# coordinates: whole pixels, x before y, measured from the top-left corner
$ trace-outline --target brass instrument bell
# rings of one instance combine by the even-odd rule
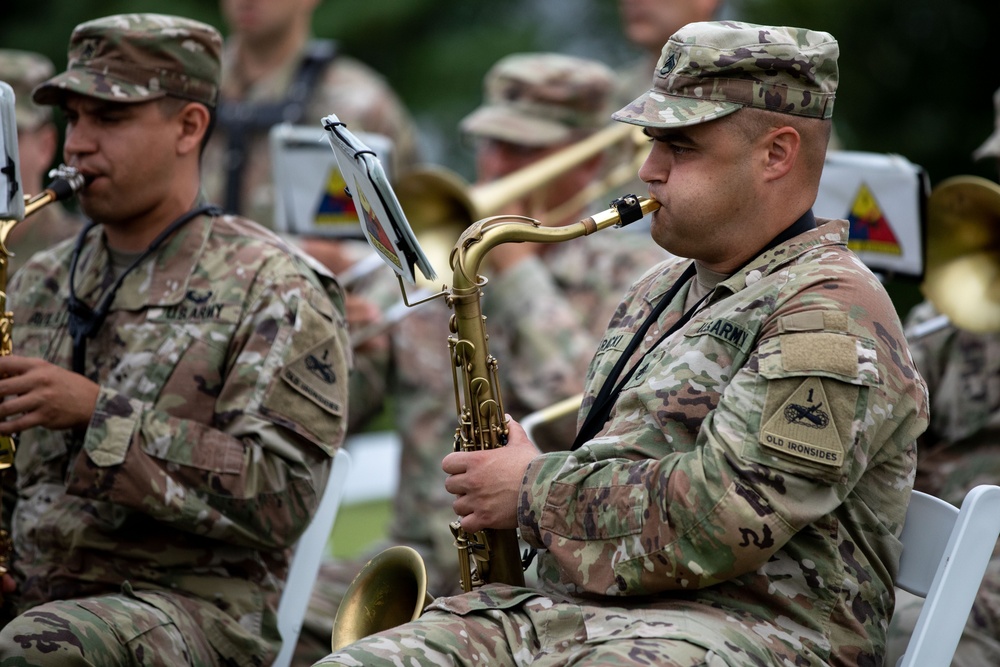
[[[984,178],[966,175],[948,178],[932,190],[927,203],[928,211],[927,267],[922,290],[926,298],[958,328],[978,333],[1000,332],[1000,185]]]

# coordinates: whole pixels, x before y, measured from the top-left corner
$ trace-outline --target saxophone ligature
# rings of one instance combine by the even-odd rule
[[[535,219],[501,214],[474,222],[460,236],[448,260],[453,271],[453,283],[445,298],[452,311],[448,341],[451,354],[458,422],[454,444],[456,452],[499,448],[507,444],[508,431],[498,379],[498,361],[489,353],[484,319],[481,307],[482,289],[488,281],[478,272],[485,255],[499,244],[514,242],[557,243],[588,235],[606,228],[624,226],[659,208],[660,204],[652,199],[629,194],[613,201],[610,208],[571,225],[547,228]],[[391,547],[369,561],[348,588],[335,619],[331,643],[334,651],[366,636],[417,618],[432,598],[426,591],[426,568],[417,553],[408,547]],[[520,554],[516,529],[466,532],[457,520],[450,525],[458,552],[462,588],[467,592],[490,582],[524,586],[524,570],[531,559]]]

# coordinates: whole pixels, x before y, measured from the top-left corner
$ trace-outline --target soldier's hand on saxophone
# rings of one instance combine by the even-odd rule
[[[100,389],[98,384],[79,374],[41,359],[14,355],[0,356],[0,434],[11,435],[38,426],[54,430],[85,429],[92,419]]]
[[[461,517],[461,528],[471,534],[488,528],[497,529],[514,529],[518,527],[517,514],[518,493],[528,464],[541,453],[528,438],[521,426],[508,417],[507,423],[509,431],[507,444],[503,447],[487,450],[450,453],[442,460],[442,469],[449,475],[445,483],[446,490],[456,496],[452,506],[456,514]]]

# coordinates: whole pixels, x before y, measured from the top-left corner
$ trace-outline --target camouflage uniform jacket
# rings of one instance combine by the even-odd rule
[[[8,276],[12,276],[22,265],[36,253],[69,238],[74,237],[82,230],[83,226],[79,218],[71,214],[59,204],[52,204],[40,210],[17,224],[7,237],[5,245],[13,255],[9,258]]]
[[[926,426],[927,392],[912,364],[895,310],[878,281],[846,247],[848,228],[844,221],[819,221],[821,226],[763,253],[716,287],[709,301],[678,331],[650,350],[650,345],[681,316],[688,286],[683,287],[640,345],[640,368],[623,389],[603,430],[577,452],[543,454],[527,468],[518,512],[522,538],[540,550],[540,587],[554,597],[617,606],[587,621],[588,639],[671,636],[709,647],[730,664],[880,664],[900,551],[899,535],[908,501],[916,455],[914,441]],[[589,371],[583,415],[632,334],[691,262],[671,259],[639,280],[616,312]]]
[[[383,134],[393,141],[394,159],[389,167],[393,177],[417,161],[416,126],[402,103],[381,76],[362,63],[339,53],[324,69],[307,101],[307,107],[300,124],[313,125],[320,131],[320,120],[334,112],[354,133],[362,131]],[[247,149],[241,192],[242,214],[270,228],[273,218],[274,196],[268,131],[261,131],[245,138]],[[221,93],[222,99],[236,99],[250,103],[275,102],[285,99],[305,54],[305,49],[274,73],[255,83],[246,91],[237,91],[231,75],[235,57],[232,45],[227,45],[223,52],[223,82]],[[205,188],[211,201],[222,204],[225,187],[228,134],[222,126],[216,128],[204,154],[202,171]]]
[[[351,361],[339,284],[318,264],[312,269],[272,233],[242,218],[201,216],[188,223],[125,279],[97,336],[87,342],[85,375],[101,385],[91,424],[82,433],[35,428],[22,432],[15,462],[18,496],[12,525],[21,610],[46,601],[116,592],[127,582],[140,598],[144,589],[174,591],[181,598],[199,603],[209,643],[233,664],[261,664],[271,659],[279,642],[274,611],[288,564],[287,551],[309,522],[329,473],[329,459],[344,437],[347,375]],[[72,343],[67,327],[68,266],[74,243],[70,240],[34,257],[11,281],[15,352],[71,368]],[[74,277],[77,297],[93,307],[114,280],[100,226],[90,231]]]

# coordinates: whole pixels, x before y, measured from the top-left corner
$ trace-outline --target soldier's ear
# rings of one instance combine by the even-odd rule
[[[193,152],[197,153],[210,124],[210,113],[205,105],[198,102],[189,102],[178,112],[177,117],[179,124],[179,129],[177,149],[178,154],[187,154]]]
[[[797,130],[787,125],[773,129],[764,136],[762,141],[765,145],[767,152],[765,163],[765,179],[770,180],[775,180],[783,177],[790,172],[798,157],[801,142],[801,138]]]

